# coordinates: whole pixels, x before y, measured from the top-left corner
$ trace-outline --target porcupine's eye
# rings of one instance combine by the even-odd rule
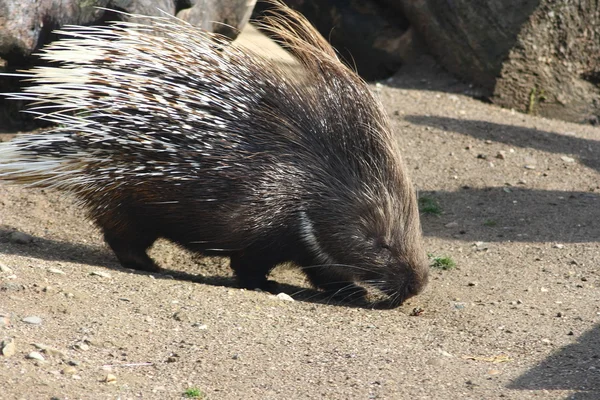
[[[388,256],[391,256],[391,247],[389,243],[384,239],[380,238],[375,240],[375,249],[382,252],[382,254],[384,254]]]

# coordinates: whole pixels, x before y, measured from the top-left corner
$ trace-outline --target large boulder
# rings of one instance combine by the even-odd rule
[[[521,111],[569,121],[597,123],[600,113],[600,7],[598,2],[589,0],[571,1],[537,0],[492,0],[481,2],[461,0],[381,0],[402,10],[414,28],[426,43],[429,50],[445,68],[465,80],[480,85],[485,93],[494,103]]]

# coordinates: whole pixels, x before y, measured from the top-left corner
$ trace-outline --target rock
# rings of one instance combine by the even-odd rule
[[[506,152],[504,151],[500,151],[496,154],[496,158],[498,159],[502,159],[503,161],[506,157]]]
[[[101,271],[92,271],[90,274],[90,275],[95,276],[99,276],[105,278],[111,278],[111,275],[109,273]]]
[[[111,374],[107,374],[102,381],[109,384],[115,384],[117,380],[117,378],[115,375]]]
[[[466,0],[386,0],[387,3],[395,3],[441,65],[462,79],[481,87],[482,95],[498,105],[523,112],[575,122],[597,123],[600,115],[600,87],[597,82],[600,71],[600,23],[596,2],[561,3],[551,0],[492,0],[481,2]]]
[[[17,244],[28,244],[32,242],[34,238],[30,235],[20,232],[16,231],[9,233],[8,238],[9,242]]]
[[[11,337],[11,339],[6,339],[0,343],[0,353],[5,357],[10,357],[14,355],[16,351],[16,346],[14,341]]]
[[[447,228],[453,228],[458,227],[458,222],[453,221],[453,222],[448,223],[444,225]]]
[[[292,297],[287,294],[283,292],[276,295],[276,298],[280,300],[293,302],[295,301]]]
[[[45,359],[39,352],[35,352],[35,351],[29,353],[26,358],[31,359],[32,359],[43,362]]]
[[[564,245],[559,243],[558,243],[554,245],[553,244],[553,248],[559,249],[563,249],[564,247]]]
[[[60,372],[64,375],[73,375],[77,373],[77,371],[75,367],[71,366],[67,366]]]
[[[77,342],[73,347],[74,349],[82,351],[86,351],[89,350],[89,345],[83,342]]]
[[[256,0],[203,0],[192,2],[193,6],[178,12],[176,16],[181,19],[206,30],[224,35],[234,40],[247,23],[256,4]]]
[[[50,268],[49,267],[48,272],[55,274],[57,274],[64,275],[65,273],[65,272],[59,269],[55,268]]]
[[[1,262],[0,263],[0,272],[5,273],[11,273],[14,271],[10,268],[5,264]]]
[[[9,326],[11,322],[10,315],[0,313],[0,328]]]
[[[35,343],[33,344],[37,349],[42,351],[48,355],[52,356],[65,357],[66,355],[65,353],[59,350],[47,345],[39,343]]]
[[[28,324],[37,325],[41,324],[42,323],[42,319],[40,317],[34,316],[30,316],[22,319],[22,322],[24,322]]]
[[[563,162],[571,163],[575,162],[575,159],[567,156],[561,156],[561,160],[565,161]]]
[[[421,42],[401,14],[380,1],[367,0],[357,1],[322,0],[286,0],[287,4],[303,14],[316,28],[340,53],[340,59],[345,61],[364,78],[368,80],[375,80],[386,79],[396,72],[405,61],[415,58],[421,51]],[[258,16],[271,6],[265,2],[258,2],[254,17]]]

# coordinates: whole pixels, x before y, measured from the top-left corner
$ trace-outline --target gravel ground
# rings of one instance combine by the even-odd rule
[[[332,304],[306,285],[304,278],[292,268],[278,268],[272,276],[294,300],[235,288],[226,259],[198,259],[167,243],[158,243],[151,251],[159,263],[172,269],[168,275],[150,275],[121,269],[92,224],[88,222],[72,198],[52,191],[0,185],[0,341],[0,399],[180,399],[194,388],[208,399],[600,399],[600,245],[599,129],[524,115],[473,100],[474,90],[448,76],[426,59],[417,67],[403,70],[393,78],[374,86],[392,120],[421,199],[436,203],[440,215],[422,215],[426,249],[435,257],[450,257],[457,265],[448,271],[432,267],[432,279],[426,291],[395,310],[375,310]]]

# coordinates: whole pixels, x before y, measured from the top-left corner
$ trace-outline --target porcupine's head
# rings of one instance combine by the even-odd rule
[[[422,290],[428,279],[428,264],[423,245],[416,195],[399,154],[399,149],[380,102],[374,97],[365,82],[339,61],[333,49],[303,17],[286,8],[282,15],[267,19],[266,27],[299,59],[305,68],[308,89],[301,89],[299,96],[303,99],[274,107],[284,129],[290,130],[297,146],[291,153],[300,154],[300,169],[305,171],[304,206],[297,216],[300,237],[312,256],[311,263],[302,268],[320,268],[327,281],[343,288],[346,282],[350,291],[354,290],[354,283],[374,288],[388,297],[382,304],[394,307]],[[290,98],[294,99],[294,89],[289,89]]]

